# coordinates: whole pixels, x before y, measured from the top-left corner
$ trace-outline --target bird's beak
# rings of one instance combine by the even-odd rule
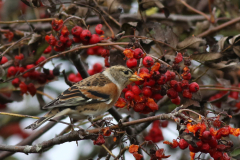
[[[135,81],[137,81],[144,80],[142,78],[136,75],[133,75],[128,79],[133,82]]]

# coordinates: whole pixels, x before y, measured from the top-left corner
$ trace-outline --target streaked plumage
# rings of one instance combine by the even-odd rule
[[[132,70],[123,66],[113,66],[100,73],[94,75],[84,79],[66,90],[60,95],[55,99],[43,107],[43,109],[51,109],[46,115],[27,127],[25,129],[36,129],[42,124],[50,119],[60,116],[64,115],[68,115],[74,119],[85,119],[90,116],[96,116],[101,114],[105,112],[113,106],[117,100],[120,95],[122,90],[132,81],[141,80],[138,76],[134,75]]]

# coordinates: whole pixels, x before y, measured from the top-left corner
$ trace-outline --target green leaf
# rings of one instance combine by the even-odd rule
[[[235,157],[239,155],[240,155],[240,148],[238,148],[234,149],[231,153],[230,151],[230,156]]]

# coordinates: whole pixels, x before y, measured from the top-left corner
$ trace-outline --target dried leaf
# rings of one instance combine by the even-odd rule
[[[187,108],[191,106],[200,107],[200,103],[198,101],[190,99],[188,99],[184,102],[183,102],[182,106],[183,104],[183,108]]]
[[[240,48],[239,44],[240,44],[239,40],[240,38],[240,34],[237,35],[232,38],[230,40],[229,38],[229,42],[232,46],[233,44],[233,51],[234,51],[236,55],[240,57]]]
[[[216,63],[212,63],[206,62],[205,65],[214,69],[221,69],[229,67],[235,67],[238,63],[234,61],[221,61],[223,62]]]
[[[218,52],[221,52],[225,47],[224,48],[225,44],[225,43],[228,38],[229,37],[223,37],[218,41],[217,45],[218,43],[219,48]]]
[[[193,53],[190,57],[195,60],[200,61],[204,61],[202,62],[214,60],[219,58],[223,56],[221,53],[207,52],[206,53],[194,54]]]
[[[156,40],[158,40],[166,43],[175,48],[176,48],[176,47],[178,43],[178,38],[170,26],[166,26],[162,25],[159,23],[155,22],[152,27],[154,34],[152,34]]]
[[[195,49],[200,48],[198,47],[206,44],[206,41],[201,38],[195,37],[196,36],[192,36],[190,37],[189,37],[185,39],[181,42],[177,44],[177,48],[178,50],[182,50],[186,48],[190,48]]]
[[[139,148],[139,146],[137,145],[132,144],[129,148],[129,152],[132,153],[137,152]]]
[[[1,64],[0,67],[0,78],[1,78],[5,75],[5,71],[2,66]]]

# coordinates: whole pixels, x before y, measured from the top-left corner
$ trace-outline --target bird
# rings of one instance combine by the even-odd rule
[[[62,93],[55,99],[50,102],[43,107],[43,109],[52,109],[42,117],[24,129],[30,129],[35,130],[45,122],[51,119],[61,116],[65,115],[75,120],[79,120],[86,119],[90,117],[94,117],[102,114],[111,108],[116,102],[120,96],[121,92],[126,86],[132,82],[142,80],[139,76],[135,75],[132,70],[124,66],[118,65],[107,68],[103,72],[95,74],[84,79],[76,83]]]

